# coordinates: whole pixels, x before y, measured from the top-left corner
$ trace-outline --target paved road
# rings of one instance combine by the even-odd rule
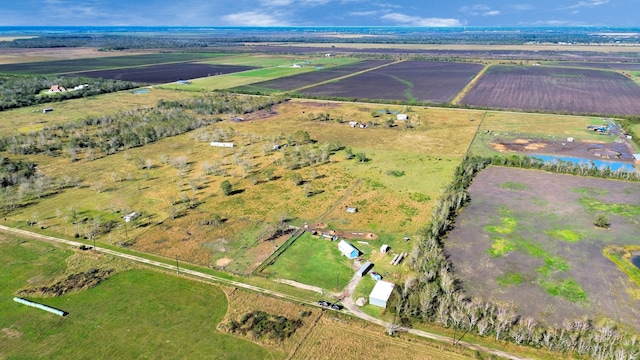
[[[251,285],[192,270],[180,268],[179,273],[188,275],[226,285],[249,290],[269,295],[291,301],[313,305],[317,304],[292,296]],[[355,275],[347,286],[343,295],[342,303],[351,314],[361,319],[386,327],[391,324],[373,317],[361,311],[357,305],[352,301],[352,296],[358,283],[362,278]],[[0,231],[17,234],[26,237],[78,247],[85,244],[79,242],[43,235],[28,231],[8,227],[0,225]],[[176,265],[172,265],[104,248],[96,247],[99,252],[162,268],[173,271],[178,271]],[[525,360],[525,358],[521,358],[505,352],[466,342],[460,341],[458,344],[469,349],[495,355],[504,358],[514,360]],[[454,342],[453,338],[410,328],[403,328],[400,330],[422,337],[450,344]]]

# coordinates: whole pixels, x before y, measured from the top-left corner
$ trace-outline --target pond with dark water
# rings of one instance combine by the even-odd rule
[[[631,263],[639,269],[640,269],[640,255],[636,255],[631,258]]]

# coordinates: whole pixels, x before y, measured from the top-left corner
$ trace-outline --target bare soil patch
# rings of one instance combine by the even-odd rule
[[[8,328],[3,328],[0,332],[4,338],[11,340],[16,339],[22,337],[23,333],[17,330]]]
[[[226,258],[223,258],[216,260],[215,264],[219,267],[224,267],[230,264],[233,260],[233,259],[225,257]]]
[[[574,157],[584,158],[596,160],[599,159],[610,159],[620,161],[633,162],[633,157],[629,147],[623,142],[619,142],[607,143],[599,141],[587,140],[570,142],[565,140],[527,139],[519,138],[514,140],[497,138],[490,145],[495,150],[501,152],[524,154],[543,154]]]
[[[640,243],[636,235],[640,230],[640,223],[635,212],[640,200],[640,184],[620,181],[548,173],[540,171],[495,167],[490,167],[479,174],[470,188],[471,201],[458,216],[455,227],[449,234],[445,247],[468,294],[472,296],[487,299],[497,303],[510,304],[523,316],[532,316],[548,323],[561,324],[564,319],[576,319],[586,316],[597,319],[607,318],[640,329],[640,304],[630,296],[638,287],[603,254],[603,249],[610,244],[631,245]],[[586,301],[571,301],[566,297],[554,295],[544,287],[550,284],[560,284],[570,280],[576,282],[586,295]],[[598,213],[605,213],[611,221],[611,228],[606,231],[597,230],[592,223]],[[550,234],[560,231],[575,233],[579,237],[574,241],[564,241]],[[505,284],[505,279],[517,279]]]

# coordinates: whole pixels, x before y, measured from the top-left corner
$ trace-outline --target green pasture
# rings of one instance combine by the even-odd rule
[[[226,55],[227,54],[199,53],[166,53],[134,55],[94,58],[90,58],[67,60],[61,60],[38,62],[34,62],[22,64],[12,64],[0,65],[0,73],[15,74],[52,74],[69,73],[87,71],[150,65],[161,64],[176,62],[194,61],[208,59]]]
[[[49,278],[65,271],[65,259],[72,253],[46,244],[9,238],[5,238],[0,241],[0,279],[3,285],[0,289],[0,342],[3,357],[26,359],[49,358],[71,358],[78,359],[101,358],[143,358],[153,354],[153,358],[173,358],[180,357],[234,359],[241,357],[250,358],[272,358],[273,354],[261,347],[250,342],[220,332],[215,328],[225,315],[227,307],[226,297],[220,289],[208,284],[195,282],[152,270],[129,270],[115,275],[95,288],[55,298],[34,298],[30,299],[68,312],[67,316],[61,317],[13,302],[12,299],[16,292],[35,279]]]
[[[352,261],[342,255],[338,248],[338,242],[314,236],[307,232],[299,238],[270,266],[264,271],[270,278],[294,280],[301,283],[320,287],[326,290],[337,291],[343,288],[355,273],[351,266]],[[353,244],[356,248],[359,244]]]

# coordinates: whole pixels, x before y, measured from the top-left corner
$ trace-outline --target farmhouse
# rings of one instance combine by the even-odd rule
[[[50,93],[65,92],[67,91],[65,87],[57,85],[54,84],[53,86],[52,84],[48,92]]]
[[[211,141],[210,146],[215,147],[231,147],[231,148],[235,146],[234,143],[230,142],[212,142]]]
[[[366,263],[362,265],[358,271],[357,270],[356,274],[358,277],[362,277],[367,274],[367,272],[375,265],[369,261],[366,262]]]
[[[381,280],[377,282],[369,296],[369,302],[370,304],[384,308],[386,308],[388,300],[392,292],[395,285],[392,283]]]
[[[341,240],[338,244],[338,248],[341,252],[342,254],[350,259],[354,259],[358,257],[360,253],[360,251],[350,244],[344,240]]]

